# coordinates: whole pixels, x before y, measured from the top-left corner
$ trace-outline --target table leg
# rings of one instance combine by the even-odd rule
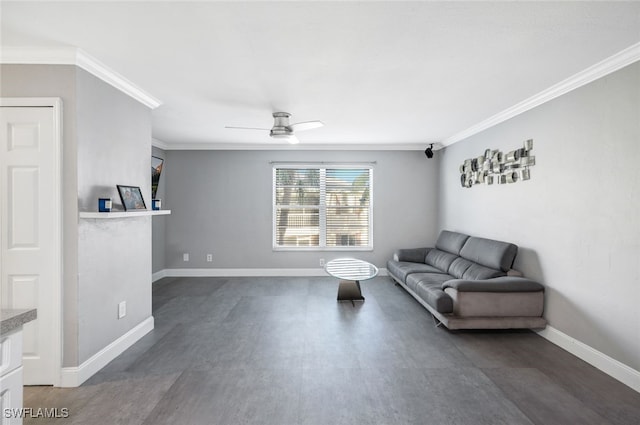
[[[344,280],[340,280],[339,285],[337,297],[337,301],[351,301],[355,305],[354,301],[364,301],[365,299],[362,295],[361,289],[359,281]]]

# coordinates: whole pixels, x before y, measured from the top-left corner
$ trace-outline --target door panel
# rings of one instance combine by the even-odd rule
[[[17,309],[38,308],[34,301],[38,299],[39,285],[39,277],[35,275],[17,275],[12,276],[8,276],[8,299],[12,301],[12,307]],[[38,319],[23,325],[23,355],[30,357],[36,356],[38,352],[38,339],[34,336],[38,334]],[[25,339],[24,335],[28,335]]]
[[[13,122],[8,124],[8,151],[27,149],[37,150],[39,146],[40,137],[39,133],[40,127],[38,123],[30,122]]]
[[[1,106],[0,112],[0,211],[2,244],[0,277],[1,281],[1,308],[37,308],[37,319],[23,327],[23,350],[24,384],[45,385],[54,383],[54,325],[53,315],[56,310],[52,301],[59,299],[54,292],[59,246],[56,235],[58,215],[53,213],[51,206],[56,205],[57,163],[56,158],[58,154],[55,139],[55,115],[52,107],[13,107]]]
[[[38,198],[40,194],[39,187],[40,183],[38,167],[9,167],[8,178],[8,195],[9,195],[7,224],[9,243],[8,250],[21,248],[36,249],[40,248],[38,239],[39,227],[39,217]]]

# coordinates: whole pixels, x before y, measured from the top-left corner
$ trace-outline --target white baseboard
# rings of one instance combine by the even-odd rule
[[[151,316],[114,341],[77,367],[68,367],[62,368],[60,384],[61,387],[78,387],[123,352],[149,332],[154,329],[154,318]]]
[[[640,372],[579,341],[560,331],[548,325],[545,329],[537,331],[539,335],[581,359],[628,386],[638,392],[640,392]]]
[[[166,273],[166,269],[162,269],[164,270],[161,270],[152,274],[152,283],[153,283],[167,276]]]
[[[153,274],[152,282],[154,282],[164,277],[307,277],[311,276],[324,277],[328,276],[324,269],[320,268],[223,268],[207,268],[193,269],[181,268],[179,269],[165,269]],[[386,268],[380,268],[378,276],[388,276]]]

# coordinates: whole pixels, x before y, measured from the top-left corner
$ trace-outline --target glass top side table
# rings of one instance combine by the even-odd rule
[[[355,305],[355,301],[364,301],[365,299],[362,295],[360,281],[367,280],[375,277],[378,273],[377,267],[365,261],[351,258],[342,258],[329,261],[325,266],[325,271],[330,275],[336,278],[340,279],[337,297],[337,301],[349,301]]]

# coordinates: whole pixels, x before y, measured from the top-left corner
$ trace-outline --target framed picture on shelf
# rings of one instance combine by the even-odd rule
[[[135,186],[117,185],[118,192],[123,205],[125,211],[132,210],[146,210],[146,206],[142,195],[140,187]]]
[[[153,156],[151,158],[151,177],[152,199],[156,199],[156,195],[164,161],[164,159]]]

